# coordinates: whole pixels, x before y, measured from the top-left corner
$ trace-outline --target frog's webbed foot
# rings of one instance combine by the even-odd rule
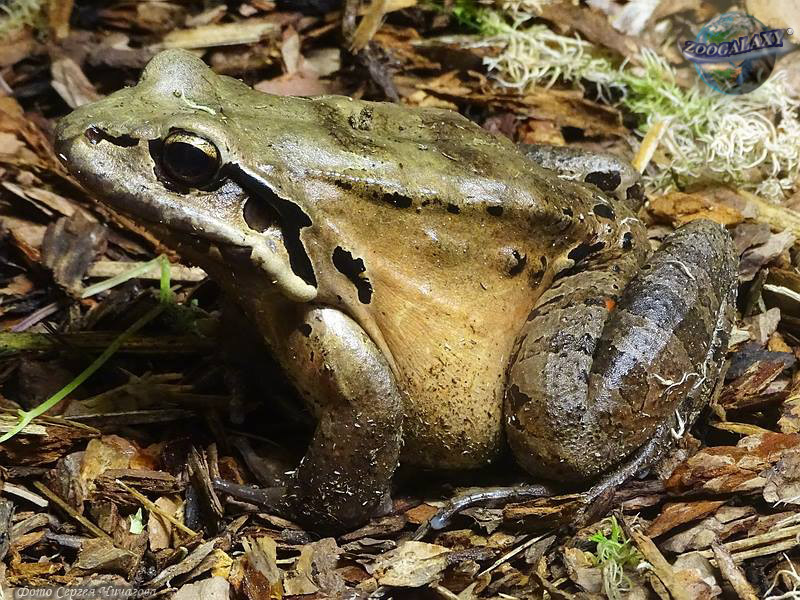
[[[720,226],[709,221],[695,221],[675,231],[631,279],[635,266],[624,260],[603,264],[594,262],[559,279],[539,300],[518,337],[509,371],[505,406],[507,439],[518,461],[531,473],[544,479],[574,482],[596,481],[605,473],[612,473],[609,479],[601,481],[594,497],[659,458],[670,445],[671,430],[682,424],[689,427],[714,392],[724,360],[735,309],[736,254],[729,236]]]
[[[639,173],[626,161],[610,153],[599,153],[575,147],[538,144],[534,145],[522,144],[518,147],[529,159],[543,167],[557,172],[561,178],[593,184],[606,193],[616,197],[630,208],[635,214],[643,204],[645,199],[644,192]]]
[[[289,517],[288,510],[286,506],[282,502],[286,494],[286,487],[278,487],[262,488],[246,485],[238,484],[222,479],[216,478],[212,480],[212,484],[215,491],[222,494],[227,494],[237,499],[248,503],[285,517]]]

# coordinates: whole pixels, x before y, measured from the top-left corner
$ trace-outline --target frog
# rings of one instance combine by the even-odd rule
[[[75,179],[111,208],[134,219],[187,261],[203,268],[242,310],[317,423],[303,459],[273,491],[274,509],[313,529],[339,532],[357,527],[385,508],[396,468],[464,470],[484,468],[509,455],[534,479],[557,489],[578,489],[606,481],[617,482],[661,457],[719,391],[735,309],[737,254],[723,226],[699,219],[676,229],[654,250],[637,212],[643,198],[636,174],[590,152],[568,151],[560,171],[557,148],[522,148],[451,110],[355,99],[343,96],[293,97],[265,94],[234,78],[215,74],[200,58],[184,50],[165,50],[152,58],[136,84],[80,108],[58,121],[54,136],[56,151]]]

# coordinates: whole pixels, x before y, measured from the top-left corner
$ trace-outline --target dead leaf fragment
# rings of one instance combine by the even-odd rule
[[[93,490],[95,486],[95,479],[105,471],[109,469],[127,469],[132,459],[137,453],[137,449],[125,439],[115,435],[111,435],[91,440],[87,446],[83,458],[81,469],[81,477],[87,490]]]
[[[702,550],[708,548],[713,541],[722,541],[734,535],[749,532],[752,526],[758,519],[754,509],[750,507],[740,507],[722,506],[714,515],[704,519],[688,529],[680,531],[673,536],[660,540],[659,547],[664,551],[681,554],[689,550]]]
[[[651,524],[646,533],[650,537],[657,537],[671,530],[676,527],[689,523],[697,519],[705,517],[713,513],[726,502],[724,501],[701,500],[690,502],[679,502],[667,503],[657,518]]]
[[[792,450],[784,453],[779,461],[768,471],[766,476],[767,480],[762,493],[765,501],[773,504],[800,504],[800,450]]]
[[[150,549],[155,552],[167,548],[171,546],[173,531],[174,527],[170,521],[163,518],[154,511],[149,512],[147,528]],[[166,514],[178,518],[179,512],[182,516],[182,505],[167,496],[161,496],[153,503]]]
[[[762,489],[766,482],[766,478],[760,474],[779,460],[786,451],[796,448],[800,443],[800,435],[771,433],[742,438],[735,447],[727,446],[720,446],[704,448],[685,462],[677,467],[666,483],[667,490],[676,492],[689,490],[716,493],[735,493],[754,492]]]
[[[267,37],[278,34],[280,30],[279,26],[271,20],[265,19],[249,19],[241,22],[218,24],[211,24],[183,30],[174,30],[164,36],[159,48],[175,48],[192,49],[241,44],[254,44]]]
[[[63,57],[51,63],[51,72],[52,76],[51,85],[66,103],[73,109],[98,100],[102,97],[85,75],[77,63],[69,57]]]
[[[172,598],[172,600],[229,600],[230,596],[230,584],[223,577],[213,576],[198,582],[186,584],[182,586]]]
[[[284,589],[287,595],[298,594],[308,594],[320,591],[324,593],[326,597],[337,597],[344,589],[344,581],[336,570],[338,558],[341,551],[333,538],[324,538],[319,541],[304,545],[294,567],[286,576],[284,580]]]
[[[676,227],[697,219],[710,219],[726,226],[738,224],[743,220],[742,214],[737,210],[721,204],[716,203],[708,197],[699,193],[691,194],[680,192],[672,192],[668,194],[651,198],[647,206],[648,211],[657,221],[669,223]]]
[[[89,266],[97,256],[104,251],[107,238],[106,229],[103,225],[88,217],[82,210],[78,210],[70,217],[64,217],[50,224],[47,229],[42,244],[42,261],[52,272],[55,282],[70,293],[77,297],[83,289],[82,280]]]
[[[414,541],[407,541],[395,549],[379,556],[372,567],[372,573],[381,585],[404,587],[420,587],[428,584],[438,579],[448,564],[447,555],[451,552],[448,548],[434,544]]]
[[[739,280],[743,282],[752,280],[758,270],[781,255],[785,251],[792,247],[796,240],[795,234],[787,228],[780,233],[772,234],[766,242],[745,251],[741,258],[739,270]]]
[[[125,576],[129,575],[131,569],[138,561],[138,557],[130,551],[118,548],[111,544],[108,540],[99,538],[90,538],[83,543],[75,566],[80,569],[90,572],[107,573],[115,573]]]
[[[246,562],[244,568],[243,588],[248,597],[252,599],[265,598],[281,598],[283,593],[282,574],[276,563],[277,551],[277,546],[274,540],[266,536],[256,538],[245,538],[242,543],[245,550]]]

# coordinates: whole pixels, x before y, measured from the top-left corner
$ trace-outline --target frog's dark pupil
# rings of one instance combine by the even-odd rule
[[[163,160],[164,166],[171,177],[183,182],[198,185],[206,183],[213,178],[219,166],[216,148],[208,142],[201,140],[196,144],[189,140],[176,139],[171,141],[167,140],[164,149]]]

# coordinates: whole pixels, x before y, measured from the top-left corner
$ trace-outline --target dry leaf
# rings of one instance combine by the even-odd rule
[[[51,85],[66,103],[73,109],[98,100],[102,97],[86,77],[78,64],[70,58],[63,57],[51,63],[51,72],[52,76]]]
[[[723,506],[712,516],[706,518],[688,529],[679,532],[665,539],[660,540],[659,547],[665,551],[681,554],[689,550],[702,550],[708,548],[711,543],[718,540],[722,541],[732,536],[748,532],[757,519],[757,515],[752,507]]]
[[[447,558],[450,550],[442,546],[416,541],[407,541],[394,550],[378,556],[372,566],[372,573],[377,579],[380,585],[403,587],[420,587],[438,579],[448,564]]]
[[[668,194],[651,198],[647,206],[648,212],[657,220],[679,226],[696,219],[710,219],[726,226],[740,223],[743,218],[742,214],[737,210],[721,204],[716,203],[708,197],[700,193],[690,194],[679,192],[672,192]]]
[[[116,435],[109,435],[98,439],[94,439],[89,442],[83,457],[81,468],[81,477],[87,490],[93,490],[95,486],[95,479],[108,469],[127,469],[132,459],[137,453],[137,448],[128,441]]]
[[[195,583],[184,584],[172,597],[172,600],[229,600],[231,596],[230,593],[230,584],[222,577],[214,576]]]
[[[800,504],[800,449],[784,452],[780,460],[766,473],[766,482],[762,493],[765,501],[773,505],[782,504]]]
[[[682,492],[687,491],[725,494],[754,492],[763,488],[766,478],[760,474],[777,462],[786,451],[796,448],[800,443],[800,435],[772,433],[745,437],[735,446],[719,446],[704,448],[677,468],[666,483],[667,491]]]
[[[772,234],[767,242],[749,249],[742,255],[739,270],[739,281],[751,281],[760,268],[779,256],[793,245],[796,239],[795,235],[788,228],[780,233]]]
[[[701,501],[667,503],[658,516],[650,525],[646,532],[649,537],[657,537],[677,527],[707,516],[717,511],[726,501],[699,500]]]

